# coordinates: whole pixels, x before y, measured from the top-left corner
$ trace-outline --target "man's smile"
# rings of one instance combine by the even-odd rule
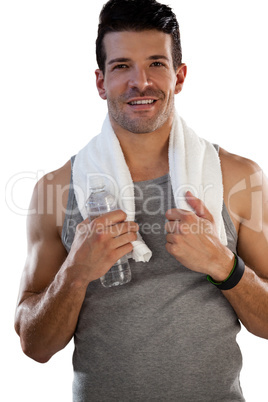
[[[147,99],[141,98],[137,99],[133,99],[126,103],[134,110],[151,110],[154,106],[157,101],[157,99]]]
[[[150,99],[146,100],[140,100],[132,101],[128,102],[128,104],[133,105],[144,105],[151,104],[155,102],[156,102],[156,100]]]

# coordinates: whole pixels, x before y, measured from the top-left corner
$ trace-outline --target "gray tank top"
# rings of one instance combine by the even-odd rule
[[[191,271],[183,266],[165,250],[165,213],[167,209],[175,207],[169,175],[153,180],[135,183],[136,219],[140,226],[140,234],[153,252],[151,260],[147,263],[130,261],[132,276],[131,282],[125,285],[109,289],[102,287],[99,280],[89,283],[74,336],[75,348],[73,358],[74,373],[73,388],[73,402],[132,402],[136,401],[183,402],[233,402],[244,401],[239,380],[242,363],[241,353],[236,341],[236,336],[240,329],[239,321],[231,306],[221,292],[208,282],[205,275]],[[71,249],[76,225],[83,220],[77,207],[71,180],[67,210],[62,233],[62,241],[67,251]],[[234,226],[224,204],[222,213],[228,238],[228,246],[232,251],[236,250],[237,236]]]

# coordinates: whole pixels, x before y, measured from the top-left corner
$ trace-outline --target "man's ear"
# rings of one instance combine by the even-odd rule
[[[107,99],[106,94],[106,92],[104,84],[104,75],[102,71],[103,70],[98,69],[95,71],[96,79],[96,83],[97,89],[99,93],[99,95],[102,99],[106,100]]]
[[[183,86],[187,73],[187,66],[183,63],[177,68],[176,77],[177,77],[175,89],[175,94],[177,94],[182,91]]]

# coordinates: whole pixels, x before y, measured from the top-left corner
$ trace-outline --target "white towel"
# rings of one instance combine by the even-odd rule
[[[226,234],[222,217],[223,193],[222,176],[219,155],[212,144],[196,135],[191,129],[187,127],[184,121],[175,113],[173,124],[170,135],[169,146],[169,166],[171,181],[176,207],[190,211],[191,209],[185,199],[184,194],[188,190],[203,201],[213,216],[220,239],[223,244],[227,244]],[[76,156],[73,168],[73,176],[74,190],[78,206],[84,220],[87,216],[85,204],[90,193],[89,186],[90,175],[102,174],[109,183],[110,189],[117,198],[120,206],[127,215],[127,220],[135,220],[135,208],[134,187],[130,172],[125,160],[119,141],[111,126],[109,116],[107,115],[102,127],[101,133],[93,138]],[[132,258],[136,261],[149,261],[152,253],[146,245],[139,234],[137,241],[133,242]]]

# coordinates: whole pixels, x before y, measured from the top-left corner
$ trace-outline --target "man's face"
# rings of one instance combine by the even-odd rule
[[[109,33],[104,36],[104,44],[106,52],[106,68],[104,77],[100,70],[96,71],[98,91],[101,97],[107,100],[110,119],[115,131],[121,128],[130,132],[140,134],[152,132],[169,123],[173,116],[174,108],[174,94],[180,92],[186,73],[186,66],[180,66],[176,72],[174,70],[172,56],[172,39],[170,35],[154,30],[138,32],[128,31]]]

